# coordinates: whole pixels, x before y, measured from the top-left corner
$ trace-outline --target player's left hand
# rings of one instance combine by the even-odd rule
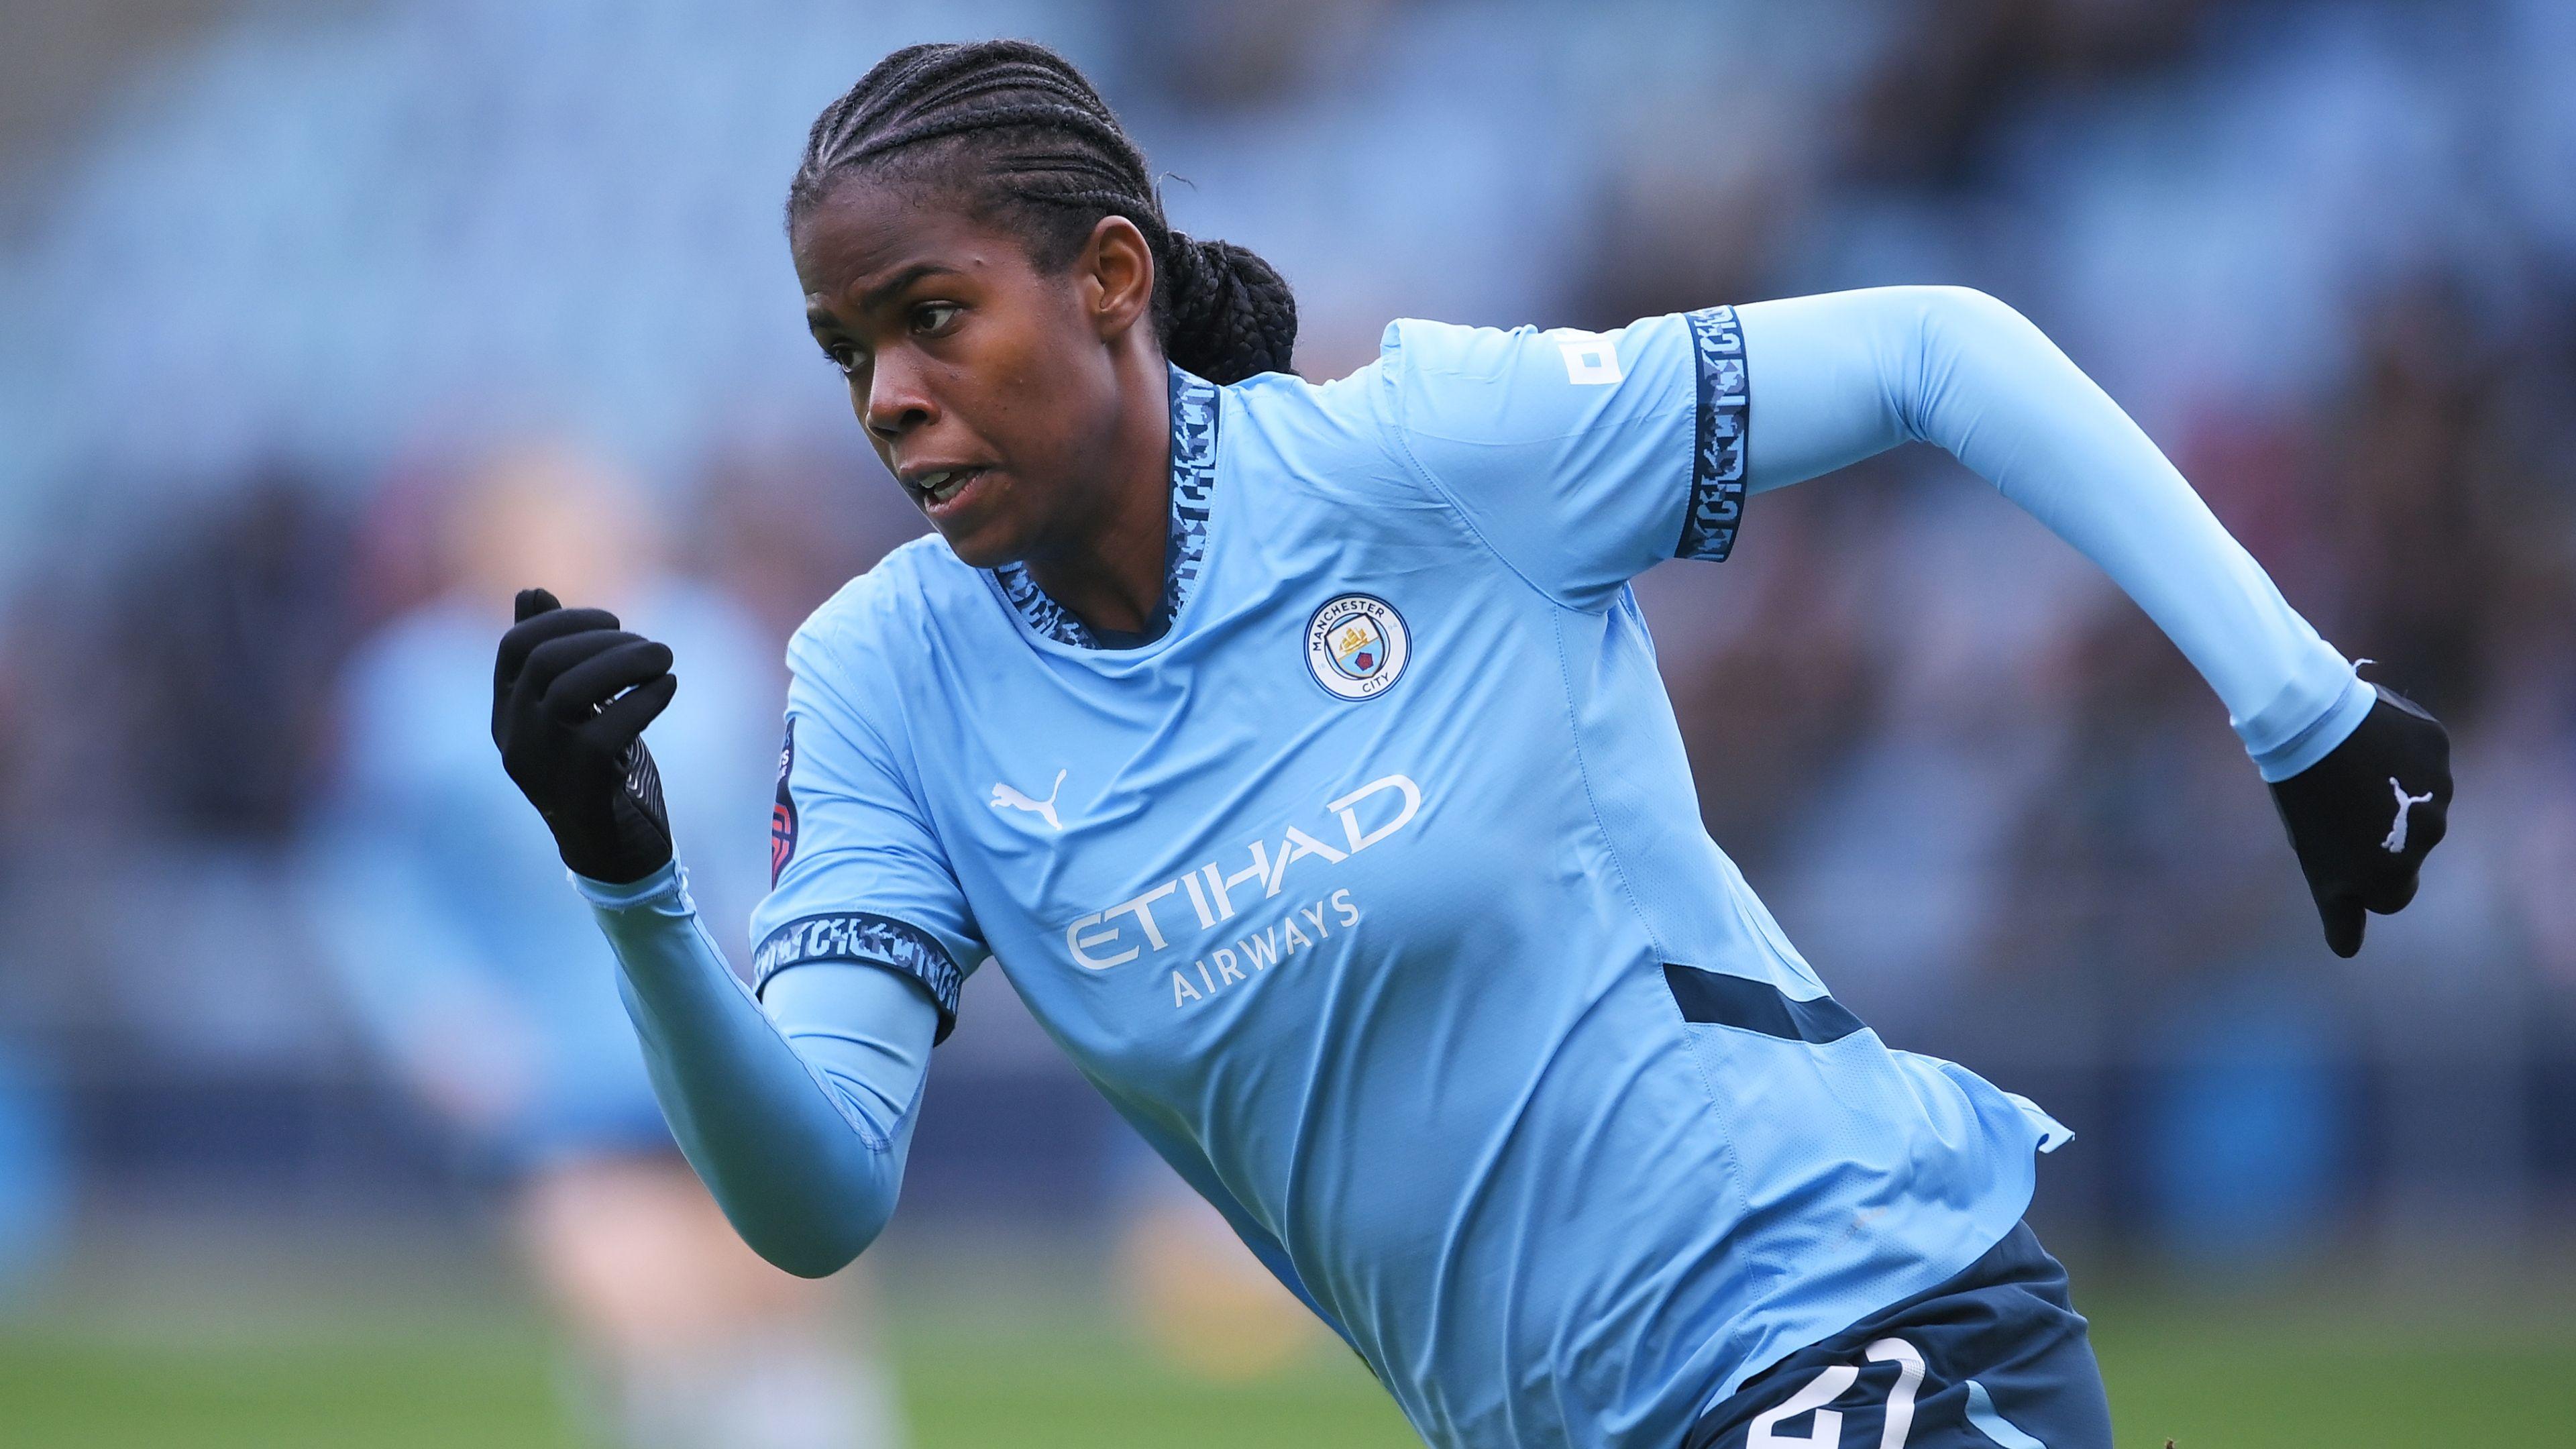
[[[496,660],[492,733],[507,772],[544,818],[569,869],[592,880],[621,884],[642,880],[673,859],[672,844],[657,768],[640,735],[672,698],[677,687],[669,648],[620,629],[617,617],[600,609],[564,609],[546,589],[530,589],[517,594],[514,625],[500,641]]]
[[[2378,701],[2353,734],[2309,769],[2270,787],[2321,915],[2328,946],[2340,957],[2354,956],[2362,944],[2367,912],[2393,914],[2417,894],[2419,865],[2443,836],[2452,788],[2447,731],[2426,710],[2383,686],[2377,686]]]

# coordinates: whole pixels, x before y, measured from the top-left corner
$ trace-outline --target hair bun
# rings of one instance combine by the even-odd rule
[[[1226,241],[1194,238],[1172,230],[1167,280],[1167,354],[1172,364],[1222,385],[1266,372],[1291,370],[1298,322],[1294,293],[1276,270],[1254,252]]]

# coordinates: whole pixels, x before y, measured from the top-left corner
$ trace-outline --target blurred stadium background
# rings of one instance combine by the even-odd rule
[[[494,561],[453,519],[509,458],[656,499],[674,570],[776,644],[811,605],[920,524],[861,448],[836,376],[811,357],[777,217],[809,118],[885,50],[917,39],[1033,34],[1087,66],[1164,169],[1179,224],[1253,245],[1298,286],[1309,376],[1362,364],[1391,316],[1599,327],[1674,308],[1887,282],[1965,282],[2017,304],[2140,418],[2327,635],[2453,723],[2462,791],[2421,900],[2348,964],[2327,956],[2277,823],[2207,690],[2089,568],[1942,458],[1912,453],[1754,503],[1737,561],[1642,581],[1713,829],[1841,996],[1897,1044],[1943,1053],[2048,1104],[2080,1137],[2045,1164],[2035,1221],[2077,1268],[2124,1435],[2143,1445],[2568,1444],[2576,1399],[2576,7],[2563,0],[1589,0],[1589,4],[1126,0],[5,0],[0,42],[0,1442],[15,1446],[581,1444],[560,1334],[519,1274],[489,1169],[386,1063],[329,957],[365,901],[327,867],[335,783],[363,768],[345,672],[377,633]],[[887,1356],[917,1445],[1403,1444],[1405,1429],[1348,1355],[1275,1318],[987,971],[938,1063],[903,1207],[852,1316]],[[759,756],[738,808],[755,837],[768,809]]]

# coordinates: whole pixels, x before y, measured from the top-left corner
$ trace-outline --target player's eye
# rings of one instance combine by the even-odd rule
[[[845,343],[825,344],[823,350],[826,360],[845,376],[856,374],[864,362],[864,357],[858,350]]]
[[[948,330],[964,309],[957,304],[948,302],[925,302],[912,309],[911,322],[913,330],[919,335],[936,336]]]

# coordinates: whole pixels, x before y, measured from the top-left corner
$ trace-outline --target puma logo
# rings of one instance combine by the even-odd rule
[[[1042,800],[1033,799],[1008,784],[997,783],[992,788],[990,803],[994,809],[1009,808],[1040,814],[1050,827],[1059,832],[1063,829],[1057,814],[1055,802],[1069,770],[1060,768],[1049,796]],[[2403,821],[2401,817],[2400,828],[2402,833]]]
[[[2397,778],[2390,777],[2389,782],[2395,794],[2396,812],[2392,828],[2381,844],[2383,849],[2391,853],[2402,853],[2407,838],[2411,809],[2416,805],[2429,802],[2434,798],[2431,792],[2418,796],[2407,795]]]

